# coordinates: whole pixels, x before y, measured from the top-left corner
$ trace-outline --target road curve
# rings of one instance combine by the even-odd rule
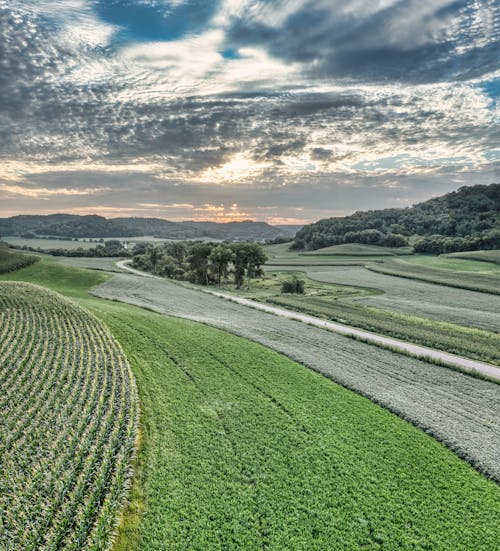
[[[500,381],[500,368],[487,363],[470,359],[401,340],[381,335],[339,323],[325,320],[309,315],[259,302],[250,299],[212,290],[196,288],[206,293],[272,314],[288,318],[341,334],[345,336],[357,338],[369,343],[416,356],[422,359],[440,362],[453,367],[457,367],[467,372],[477,373]],[[126,271],[145,277],[159,279],[163,278],[129,267],[127,259],[116,263],[118,267]]]

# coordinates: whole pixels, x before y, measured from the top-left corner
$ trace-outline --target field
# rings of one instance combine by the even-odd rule
[[[7,236],[2,238],[10,244],[16,247],[21,247],[26,246],[36,249],[40,248],[44,250],[51,249],[64,249],[73,250],[79,248],[89,249],[95,247],[98,243],[92,243],[87,240],[80,239],[77,241],[70,239],[56,239],[34,238],[25,238],[13,236]]]
[[[307,256],[341,255],[344,256],[385,256],[408,255],[413,254],[413,249],[410,247],[384,247],[371,245],[367,245],[352,243],[347,244],[335,245],[301,253],[302,255]]]
[[[359,303],[352,303],[323,296],[277,295],[266,299],[271,303],[319,317],[322,317],[378,333],[452,353],[500,365],[500,335],[492,332],[470,328],[444,322],[439,322],[365,306]]]
[[[0,447],[0,510],[2,521],[0,533],[0,548],[7,550],[34,549],[108,549],[123,502],[134,447],[137,418],[136,389],[126,357],[103,323],[82,309],[57,294],[29,284],[0,282],[0,388],[2,419]]]
[[[472,251],[452,253],[445,255],[448,258],[460,258],[462,259],[489,262],[500,264],[500,250],[484,250],[479,251]]]
[[[348,267],[336,266],[324,267],[311,266],[302,268],[309,278],[322,282],[376,289],[383,292],[381,294],[349,298],[348,300],[381,309],[438,321],[442,321],[489,331],[500,331],[500,296],[493,295],[455,288],[373,272],[361,266],[352,266]],[[280,270],[297,271],[297,266],[279,267]],[[265,266],[266,271],[276,271],[274,266]]]
[[[40,257],[33,255],[31,255],[13,251],[6,247],[0,246],[0,274],[3,273],[12,272],[21,268],[32,264],[38,261]]]
[[[293,251],[288,250],[290,243],[281,243],[283,244],[267,245],[263,247],[268,259],[267,265],[277,266],[286,265],[305,266],[339,266],[364,265],[369,262],[381,262],[389,257],[387,253],[382,247],[379,255],[375,254],[373,248],[364,248],[365,246],[358,246],[363,247],[366,254],[360,254],[360,250],[356,245],[346,246],[347,250],[341,253],[337,250],[332,254],[316,254],[316,250],[309,253]]]
[[[122,275],[107,280],[104,274],[73,269],[48,260],[3,279],[20,278],[55,287],[85,305],[106,322],[125,350],[137,380],[142,411],[142,445],[138,457],[130,507],[122,520],[117,550],[204,549],[376,549],[494,549],[500,535],[491,515],[499,506],[499,487],[473,470],[434,439],[380,407],[288,359],[261,346],[198,323],[168,317],[120,303],[109,302],[85,295],[88,287],[101,283],[98,293],[121,298],[180,315],[196,317],[210,323],[224,323],[243,332],[245,328],[256,338],[273,340],[275,348],[286,347],[301,339],[297,349],[317,358],[320,351],[332,375],[358,376],[372,387],[389,382],[388,373],[393,370],[391,394],[408,385],[410,375],[419,379],[408,395],[422,412],[436,395],[426,398],[434,386],[440,397],[435,419],[446,417],[450,427],[447,444],[453,446],[459,432],[472,455],[467,458],[474,463],[473,448],[483,453],[483,466],[494,466],[499,453],[494,447],[499,422],[493,412],[498,405],[498,386],[441,368],[412,360],[293,322],[251,310],[166,282]],[[373,353],[368,363],[363,361],[368,350]],[[405,401],[402,393],[396,400],[401,406]],[[432,432],[432,422],[425,429]]]
[[[500,268],[494,264],[469,260],[442,258],[444,257],[419,256],[407,260],[397,259],[392,259],[380,264],[368,264],[367,268],[376,272],[443,285],[487,293],[500,295]]]

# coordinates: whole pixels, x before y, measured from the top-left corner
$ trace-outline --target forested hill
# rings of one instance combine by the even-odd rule
[[[152,236],[170,239],[210,238],[225,239],[252,239],[257,240],[283,238],[291,238],[300,227],[281,226],[273,226],[263,222],[246,221],[225,223],[205,222],[174,222],[157,218],[120,218],[108,219],[95,215],[84,216],[65,214],[56,214],[52,215],[22,215],[0,219],[0,235],[7,236],[50,236],[76,238],[84,237],[89,238],[101,237],[106,238],[119,237]]]
[[[462,187],[458,190],[406,208],[357,212],[351,216],[325,219],[304,227],[297,233],[293,248],[312,250],[341,243],[356,242],[400,246],[408,236],[418,235],[424,237],[421,243],[429,243],[432,235],[435,243],[447,241],[449,248],[466,249],[500,247],[500,184],[491,184]]]

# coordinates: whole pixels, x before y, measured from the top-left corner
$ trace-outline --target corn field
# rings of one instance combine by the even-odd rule
[[[97,550],[110,548],[130,477],[138,417],[138,407],[135,384],[126,357],[105,326],[85,310],[57,294],[30,284],[0,282],[0,550],[90,549]]]

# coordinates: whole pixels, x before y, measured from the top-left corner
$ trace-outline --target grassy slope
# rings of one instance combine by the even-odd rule
[[[205,326],[160,315],[123,304],[100,300],[86,295],[86,289],[106,279],[104,274],[64,268],[48,260],[1,279],[23,279],[54,288],[89,307],[108,324],[128,355],[138,382],[142,411],[143,444],[139,456],[139,475],[134,486],[134,498],[126,517],[128,529],[122,531],[118,549],[205,549],[270,547],[274,549],[382,548],[389,549],[494,549],[500,534],[490,515],[500,506],[499,487],[484,478],[430,437],[381,408],[289,360],[258,345]],[[139,512],[147,512],[139,524]]]

